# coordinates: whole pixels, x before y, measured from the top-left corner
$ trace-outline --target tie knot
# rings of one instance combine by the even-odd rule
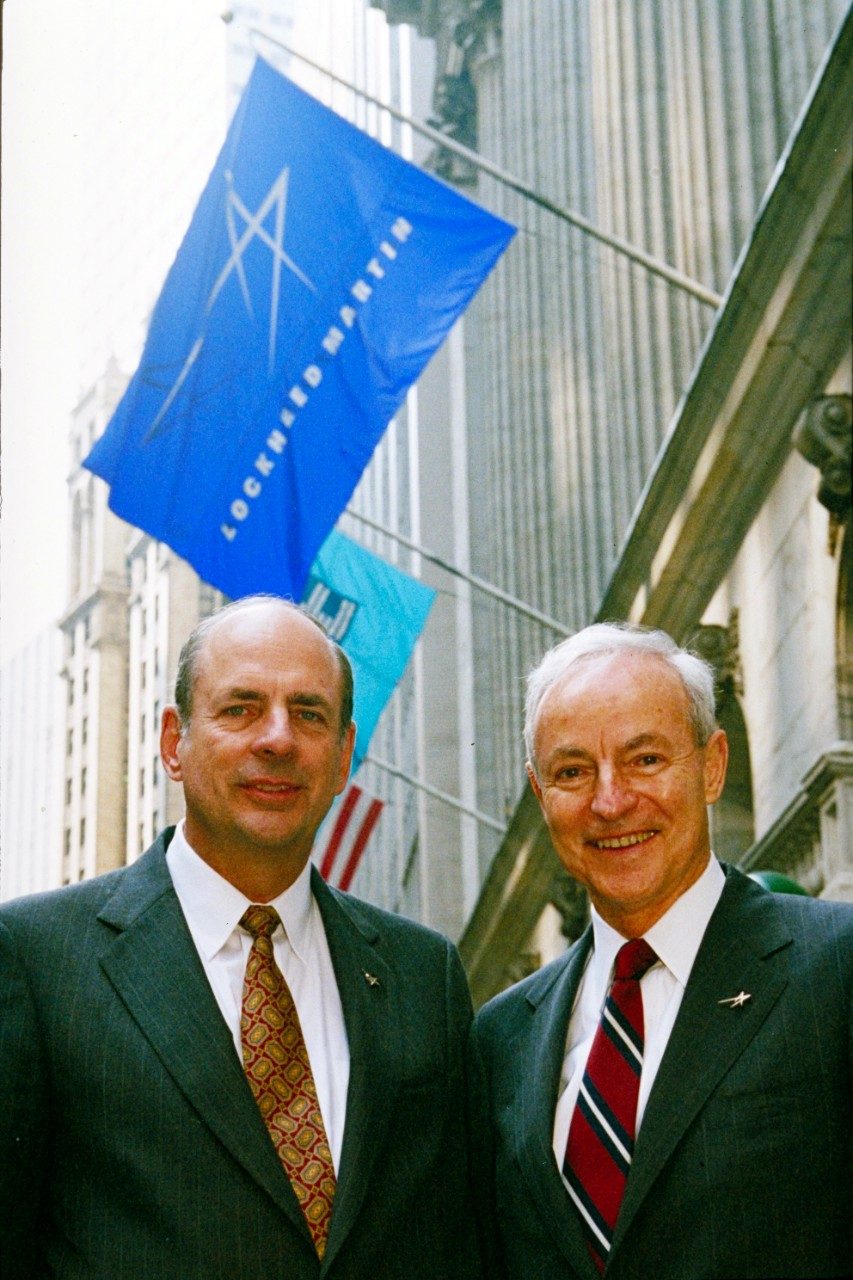
[[[280,918],[274,907],[263,905],[251,905],[245,912],[240,921],[241,926],[255,938],[261,937],[270,938],[275,929],[280,923]]]
[[[614,976],[615,980],[639,980],[646,972],[659,959],[651,947],[643,938],[630,940],[622,946],[616,956]]]

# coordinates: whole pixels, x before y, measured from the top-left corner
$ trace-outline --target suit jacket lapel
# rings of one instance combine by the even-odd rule
[[[350,910],[346,900],[330,890],[315,871],[311,884],[321,912],[341,998],[350,1052],[350,1068],[344,1136],[339,1174],[329,1238],[323,1261],[324,1271],[332,1264],[366,1197],[375,1160],[383,1145],[401,1075],[403,1061],[398,1004],[401,995],[397,978],[380,953],[381,934]]]
[[[310,1236],[294,1194],[277,1157],[247,1083],[230,1034],[212,992],[174,892],[164,855],[167,841],[162,835],[148,853],[126,871],[119,887],[98,918],[119,931],[105,945],[100,958],[101,967],[170,1075],[209,1128],[287,1215],[310,1243]]]
[[[591,1277],[598,1275],[585,1244],[579,1215],[570,1200],[554,1158],[553,1145],[554,1115],[570,1017],[591,944],[592,933],[589,927],[568,956],[566,967],[540,985],[533,981],[527,999],[532,1013],[527,1035],[534,1054],[516,1052],[517,1071],[523,1076],[520,1085],[521,1109],[516,1156],[529,1187],[532,1198],[543,1218],[549,1238],[555,1242],[578,1273]]]
[[[736,871],[729,870],[723,894],[710,921],[691,972],[676,1022],[651,1092],[637,1142],[611,1252],[612,1257],[653,1182],[716,1086],[758,1031],[787,984],[786,966],[776,962],[779,953],[791,942],[791,935],[767,908],[770,904],[766,893]],[[719,1002],[745,991],[750,997],[741,1007]]]

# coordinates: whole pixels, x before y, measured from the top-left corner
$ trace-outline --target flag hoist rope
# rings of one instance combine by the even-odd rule
[[[250,28],[250,34],[265,40],[384,111],[441,147],[458,155],[502,184],[639,265],[708,306],[719,308],[723,297],[711,289],[619,237],[601,229],[580,214],[551,201],[526,183],[503,170],[478,153],[432,127],[417,121],[319,64],[259,28]]]
[[[447,793],[410,775],[389,762],[368,754],[364,758],[364,763],[369,763],[398,778],[438,800],[498,832],[502,835],[507,831],[506,825],[479,810],[469,806]]]
[[[561,637],[567,637],[573,632],[569,627],[482,578],[461,569],[402,534],[355,510],[351,507],[346,507],[345,514],[388,537],[449,573],[545,627]]]

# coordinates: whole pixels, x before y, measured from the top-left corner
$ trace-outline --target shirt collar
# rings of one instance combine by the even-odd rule
[[[183,821],[177,827],[166,854],[167,864],[178,898],[196,944],[205,960],[213,958],[232,936],[250,902],[238,889],[206,863],[192,848],[186,839]],[[309,932],[313,900],[310,880],[311,868],[310,860],[291,886],[268,904],[277,910],[291,947],[298,958],[305,963],[308,954]]]
[[[643,936],[679,983],[685,986],[710,919],[722,893],[725,882],[725,875],[717,859],[711,856],[705,869],[699,877]],[[594,939],[594,952],[590,962],[597,984],[606,990],[618,950],[627,939],[599,916],[594,906],[590,908]]]

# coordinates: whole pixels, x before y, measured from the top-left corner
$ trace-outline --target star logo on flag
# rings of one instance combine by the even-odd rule
[[[226,187],[225,216],[231,253],[215,282],[205,303],[204,317],[209,316],[224,286],[232,274],[236,272],[247,313],[254,320],[255,314],[243,263],[243,256],[251,243],[257,239],[268,248],[272,255],[272,264],[269,309],[268,372],[273,373],[277,335],[282,267],[286,267],[303,285],[316,294],[316,286],[284,249],[290,168],[286,166],[279,172],[254,214],[246,205],[235,189],[231,170],[225,172]],[[171,406],[202,351],[205,335],[200,335],[192,346],[183,366],[146,435],[146,444],[158,433]],[[273,213],[273,232],[269,231],[264,224]],[[242,220],[244,230],[238,231],[238,217]]]

